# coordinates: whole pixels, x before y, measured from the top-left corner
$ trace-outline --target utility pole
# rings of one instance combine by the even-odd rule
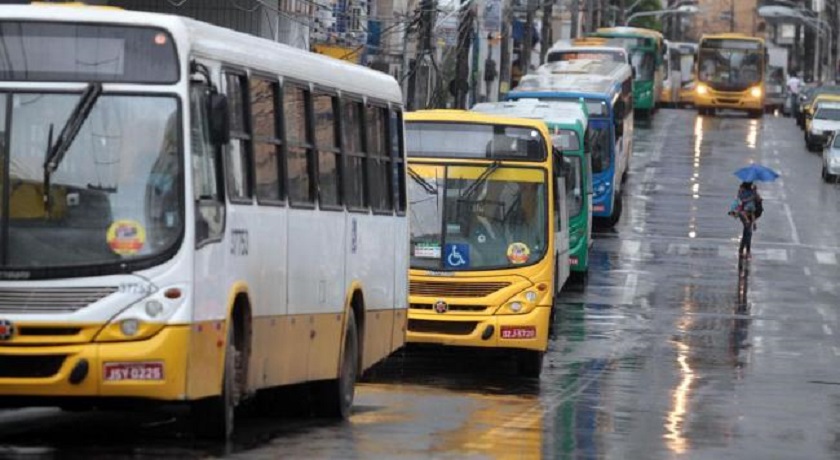
[[[522,47],[522,52],[520,58],[520,66],[523,76],[529,73],[533,43],[533,26],[535,9],[537,8],[537,0],[527,0],[526,7],[526,15],[524,35]]]
[[[571,25],[570,38],[577,38],[578,34],[579,24],[579,18],[580,0],[571,0],[571,20],[570,27]]]
[[[625,24],[625,19],[626,1],[624,0],[619,0],[618,5],[618,19],[617,24]]]
[[[549,48],[553,43],[553,39],[551,27],[551,22],[553,11],[553,1],[545,1],[543,8],[541,35],[540,62],[541,64],[546,62],[546,55]]]
[[[511,40],[512,8],[509,1],[503,1],[503,17],[501,27],[500,60],[499,81],[499,100],[503,99],[504,95],[510,91],[511,73],[511,49],[510,51]]]
[[[463,109],[467,109],[467,96],[469,92],[469,57],[472,46],[473,24],[473,9],[471,5],[467,7],[468,0],[461,0],[460,5],[461,10],[458,31],[458,36],[456,60],[456,74],[455,78],[450,85],[450,91],[453,95],[455,99],[455,108]]]
[[[734,33],[735,31],[735,0],[730,0],[730,32]]]

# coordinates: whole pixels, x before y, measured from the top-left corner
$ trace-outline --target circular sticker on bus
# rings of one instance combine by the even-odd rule
[[[119,220],[112,223],[107,231],[106,238],[108,244],[112,251],[120,255],[133,255],[139,252],[145,244],[146,238],[145,230],[140,223],[132,220]]]
[[[526,244],[519,242],[514,243],[510,244],[507,250],[507,256],[510,262],[514,264],[522,264],[527,262],[529,258],[530,254],[530,250]]]

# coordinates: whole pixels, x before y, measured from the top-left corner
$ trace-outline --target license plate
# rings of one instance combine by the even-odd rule
[[[577,265],[579,261],[577,257],[570,257],[569,260],[569,264],[572,265]]]
[[[106,362],[103,367],[104,380],[109,382],[130,380],[141,381],[158,381],[164,379],[164,367],[162,362],[134,362],[130,363]]]
[[[605,206],[603,205],[596,205],[593,207],[593,211],[597,212],[601,212],[605,211]]]
[[[501,326],[501,339],[531,339],[536,338],[536,326]]]

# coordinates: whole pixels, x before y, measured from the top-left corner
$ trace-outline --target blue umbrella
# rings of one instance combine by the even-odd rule
[[[779,177],[779,174],[773,170],[765,166],[758,164],[752,164],[736,171],[734,174],[735,175],[744,182],[751,182],[760,181],[769,182],[774,180]]]

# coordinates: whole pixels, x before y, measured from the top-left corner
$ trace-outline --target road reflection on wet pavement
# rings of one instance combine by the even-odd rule
[[[661,110],[651,124],[637,126],[635,151],[625,197],[625,214],[617,228],[597,234],[588,281],[568,286],[561,301],[543,374],[539,381],[517,377],[513,360],[507,354],[422,347],[401,350],[376,368],[358,388],[354,416],[344,424],[299,417],[248,416],[229,447],[193,441],[179,414],[67,414],[46,410],[13,411],[0,418],[0,457],[89,458],[230,457],[248,459],[301,458],[642,458],[840,458],[840,343],[836,338],[840,241],[840,186],[820,182],[820,157],[807,153],[793,120],[768,116],[759,122],[735,114],[714,118],[698,117],[690,110]],[[725,215],[739,182],[731,173],[751,161],[760,162],[784,173],[778,182],[760,185],[766,209],[754,238],[752,259],[739,267],[736,251],[741,224]]]

